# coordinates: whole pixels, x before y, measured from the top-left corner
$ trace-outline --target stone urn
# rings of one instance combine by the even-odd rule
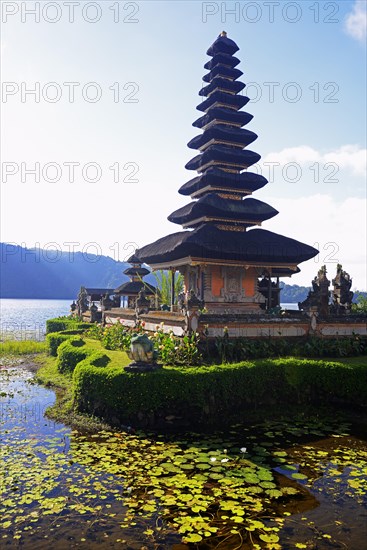
[[[132,362],[128,366],[123,369],[128,372],[146,372],[162,368],[162,365],[156,364],[157,352],[154,348],[153,343],[146,334],[138,334],[132,337],[130,349],[127,353]]]

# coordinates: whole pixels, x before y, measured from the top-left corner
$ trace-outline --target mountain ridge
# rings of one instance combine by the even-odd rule
[[[1,265],[0,290],[0,298],[39,299],[69,299],[77,296],[81,286],[96,288],[109,288],[114,289],[130,279],[122,272],[132,264],[118,261],[108,256],[88,254],[84,252],[76,252],[41,249],[37,248],[31,249],[10,243],[0,243]],[[297,303],[305,299],[311,287],[295,285],[289,285],[281,282],[282,291],[280,296],[282,303]],[[156,284],[155,276],[151,274],[143,279],[150,283]]]
[[[81,286],[105,288],[115,288],[129,279],[123,272],[130,264],[123,262],[117,261],[107,256],[88,254],[81,252],[66,252],[27,248],[17,245],[6,243],[0,243],[1,265],[0,298],[68,299],[77,295]]]

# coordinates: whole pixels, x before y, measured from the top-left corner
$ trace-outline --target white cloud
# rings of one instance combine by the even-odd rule
[[[283,149],[279,152],[271,152],[262,159],[262,163],[267,162],[278,162],[282,166],[291,162],[295,162],[302,166],[307,164],[316,162],[324,164],[333,162],[338,165],[339,169],[349,169],[354,176],[365,176],[366,172],[367,158],[367,149],[360,148],[358,145],[344,145],[337,149],[322,153],[305,144],[301,146]]]
[[[334,277],[337,263],[341,263],[343,267],[351,276],[353,280],[353,288],[367,290],[366,270],[367,260],[366,256],[367,244],[367,219],[367,199],[351,197],[339,202],[334,197],[324,194],[316,194],[302,198],[289,198],[267,197],[267,202],[277,209],[279,213],[276,217],[263,224],[263,228],[304,242],[318,249],[321,253],[315,258],[300,264],[301,273],[292,277],[290,284],[304,284],[308,285],[317,272],[321,265],[326,265],[330,280]]]
[[[355,39],[364,44],[366,39],[367,19],[367,5],[366,0],[356,0],[354,4],[351,12],[346,16],[345,23],[345,29],[347,33]]]

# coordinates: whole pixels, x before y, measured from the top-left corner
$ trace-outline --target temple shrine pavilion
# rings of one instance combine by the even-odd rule
[[[167,216],[171,222],[181,225],[184,230],[171,234],[143,247],[135,252],[135,259],[149,265],[153,270],[164,269],[181,272],[184,276],[184,305],[195,297],[204,304],[208,314],[248,314],[259,313],[264,306],[268,308],[277,304],[279,277],[288,277],[300,271],[298,265],[318,254],[316,249],[291,238],[260,228],[263,223],[278,214],[277,210],[265,203],[252,197],[253,193],[268,183],[266,178],[248,169],[260,160],[260,154],[247,148],[258,138],[255,132],[243,128],[254,118],[250,113],[239,110],[249,102],[249,98],[241,94],[246,85],[238,79],[244,74],[236,67],[241,61],[233,55],[240,49],[223,31],[207,52],[211,59],[203,66],[208,71],[203,78],[205,85],[198,94],[205,99],[196,107],[202,114],[192,125],[203,131],[188,143],[188,147],[200,152],[185,165],[188,170],[196,171],[198,175],[183,185],[179,190],[182,195],[191,197],[191,202]]]
[[[124,283],[114,290],[115,295],[122,298],[123,302],[122,306],[125,306],[125,299],[127,299],[126,307],[130,309],[135,309],[137,299],[141,290],[144,290],[145,294],[150,297],[155,296],[156,288],[152,285],[144,281],[143,278],[151,272],[142,266],[142,262],[134,255],[129,258],[130,268],[125,269],[123,273],[129,277],[130,281]]]

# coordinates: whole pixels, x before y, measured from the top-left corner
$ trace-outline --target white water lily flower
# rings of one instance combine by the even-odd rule
[[[220,461],[223,463],[227,462],[230,460],[227,458],[225,458]]]
[[[211,462],[215,462],[217,459],[215,457],[211,457],[210,460]]]
[[[247,448],[246,447],[242,447],[240,450],[240,452],[245,453],[247,452]]]

